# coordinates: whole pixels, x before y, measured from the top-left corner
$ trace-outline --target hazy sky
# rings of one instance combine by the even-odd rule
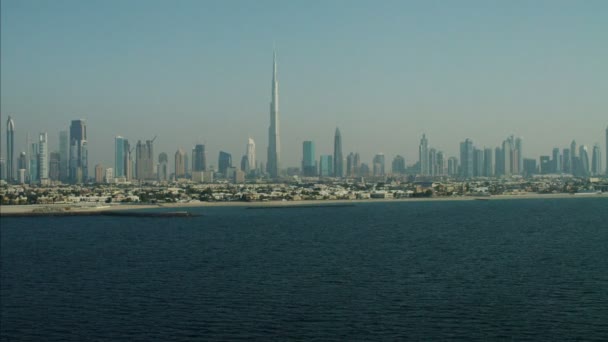
[[[154,151],[172,154],[180,147],[188,149],[198,142],[206,143],[209,163],[216,166],[219,149],[232,153],[234,163],[244,154],[248,135],[256,140],[258,160],[266,161],[273,43],[277,50],[279,66],[281,138],[283,166],[300,166],[303,140],[314,140],[318,154],[332,154],[334,127],[340,127],[345,155],[352,151],[361,153],[362,161],[369,162],[377,151],[386,153],[388,163],[396,153],[404,155],[409,165],[417,160],[419,137],[426,132],[430,145],[444,151],[449,156],[458,154],[458,142],[471,137],[476,146],[498,146],[507,135],[523,136],[526,158],[550,153],[553,146],[566,147],[572,139],[589,146],[604,141],[604,131],[608,123],[608,1],[316,1],[159,1],[145,0],[53,1],[1,0],[1,88],[2,140],[8,113],[15,118],[19,151],[24,149],[25,132],[48,132],[52,151],[57,145],[59,129],[67,128],[71,119],[84,118],[88,126],[90,167],[99,162],[113,167],[113,136],[122,135],[134,142],[158,135]]]

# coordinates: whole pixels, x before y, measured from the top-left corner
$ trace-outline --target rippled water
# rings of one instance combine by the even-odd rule
[[[121,340],[126,341],[231,340],[244,339],[271,340],[314,339],[326,341],[379,340],[478,340],[501,339],[524,340],[608,340],[608,198],[579,198],[575,199],[383,203],[358,204],[354,207],[281,209],[209,208],[193,209],[204,215],[196,218],[135,218],[119,217],[1,218],[1,336],[3,340]]]

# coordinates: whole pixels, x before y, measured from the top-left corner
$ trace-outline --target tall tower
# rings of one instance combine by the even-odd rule
[[[247,145],[246,152],[246,153],[248,165],[249,170],[255,170],[256,166],[255,147],[255,143],[254,139],[250,138],[249,137]]]
[[[7,172],[6,174],[6,178],[8,182],[12,182],[15,178],[14,167],[14,126],[14,122],[10,115],[8,116],[7,125],[7,146],[6,144],[7,151],[6,168]]]
[[[344,165],[342,150],[342,145],[341,134],[338,128],[336,128],[334,142],[334,176],[340,178],[344,176],[344,170],[343,163]]]
[[[420,174],[424,176],[429,175],[428,148],[428,141],[424,133],[423,135],[420,142],[419,149],[419,160]]]
[[[279,176],[280,164],[280,144],[279,121],[279,109],[278,86],[277,72],[276,53],[273,53],[273,66],[272,87],[272,91],[270,107],[270,117],[269,136],[267,166],[267,171],[271,178],[276,178]]]
[[[84,120],[72,120],[70,127],[69,161],[69,177],[71,182],[76,183],[86,182],[88,178],[88,162],[87,139],[86,125]]]
[[[48,138],[47,133],[39,133],[38,154],[38,179],[41,181],[48,179],[49,177],[48,166],[49,168],[48,157]]]
[[[605,132],[605,144],[606,142],[605,149],[606,157],[605,161],[606,165],[606,174],[608,177],[608,125]]]
[[[60,156],[59,163],[59,179],[63,182],[68,181],[69,149],[69,135],[67,130],[63,130],[59,132],[59,152]]]

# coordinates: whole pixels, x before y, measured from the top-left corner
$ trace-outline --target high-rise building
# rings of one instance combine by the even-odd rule
[[[340,178],[344,176],[344,163],[342,149],[342,142],[341,133],[337,127],[335,131],[334,144],[334,153],[333,158],[334,166],[333,171],[334,169],[334,176]]]
[[[248,165],[248,170],[255,170],[256,168],[256,156],[255,141],[251,137],[247,139],[249,140],[248,141],[246,149],[246,154]]]
[[[428,148],[428,141],[425,135],[424,133],[420,141],[419,150],[419,156],[420,174],[424,176],[428,175],[430,174],[429,167],[429,163],[428,159],[429,155]]]
[[[192,152],[192,171],[195,172],[200,172],[205,171],[207,167],[206,162],[206,158],[205,145],[201,144],[196,144]]]
[[[552,169],[552,165],[551,158],[548,156],[540,156],[540,173],[543,174],[547,174],[551,173]]]
[[[107,183],[114,183],[114,172],[113,168],[106,168],[105,170],[104,177],[104,181]]]
[[[480,149],[474,148],[473,155],[473,174],[475,177],[479,177],[484,176],[484,151]]]
[[[513,167],[513,173],[516,174],[522,174],[523,172],[523,138],[519,137],[515,139],[515,149],[513,157],[514,166]]]
[[[28,168],[28,161],[26,152],[21,152],[17,162],[17,168],[18,170],[22,169],[27,170]]]
[[[30,183],[34,183],[38,181],[39,181],[39,161],[38,157],[39,151],[38,143],[31,143],[30,147],[29,164],[28,171],[29,169],[29,179]]]
[[[114,173],[114,177],[118,178],[125,177],[126,179],[126,154],[125,145],[126,139],[121,136],[115,136],[115,154]]]
[[[515,145],[514,140],[512,136],[504,140],[502,145],[502,149],[504,156],[503,158],[505,167],[504,172],[505,175],[508,176],[512,175],[514,171],[513,168],[513,157],[515,149]]]
[[[185,155],[184,151],[181,148],[176,151],[174,159],[174,169],[175,179],[177,180],[185,177],[185,163],[184,159]]]
[[[346,177],[353,177],[355,176],[354,169],[354,156],[355,156],[353,152],[352,152],[348,154],[346,160]]]
[[[280,174],[280,153],[279,108],[278,83],[277,74],[276,52],[273,57],[272,93],[270,107],[270,117],[269,136],[267,166],[267,171],[271,178],[278,178]]]
[[[64,130],[59,132],[59,153],[60,157],[59,164],[59,180],[63,181],[67,181],[69,180],[68,176],[69,172],[68,173],[69,167],[68,169],[69,161],[69,136],[68,131]]]
[[[95,182],[98,183],[103,183],[104,181],[104,169],[102,165],[100,164],[96,164],[95,167]]]
[[[331,155],[322,155],[320,158],[319,169],[319,173],[320,177],[329,177],[333,176],[333,159]]]
[[[562,168],[564,173],[572,174],[571,156],[569,148],[565,148],[563,149],[562,158]]]
[[[231,154],[223,151],[219,151],[218,164],[218,171],[225,177],[227,177],[227,169],[232,166],[232,161]]]
[[[529,177],[537,173],[536,166],[536,160],[534,159],[524,159],[523,162],[523,172],[524,176]]]
[[[501,147],[496,147],[495,150],[495,175],[497,176],[501,176],[505,175],[505,166],[504,153]]]
[[[406,168],[405,163],[405,159],[402,155],[399,155],[395,156],[392,162],[392,173],[395,174],[405,174]]]
[[[607,177],[608,175],[608,128],[607,126],[605,133],[605,148],[606,157],[605,159],[606,169],[605,173]]]
[[[584,177],[588,177],[590,174],[589,159],[587,146],[583,145],[582,144],[579,148],[579,161],[580,169],[579,167],[577,176]]]
[[[437,152],[435,148],[430,148],[428,154],[428,165],[429,175],[434,176],[437,174]]]
[[[455,176],[459,175],[458,167],[459,167],[458,163],[458,159],[455,157],[450,157],[448,160],[448,171],[447,171],[449,176]]]
[[[59,152],[52,152],[51,154],[50,152],[49,173],[49,179],[53,181],[58,181],[60,176],[60,167],[61,157]]]
[[[72,183],[80,183],[88,181],[88,159],[87,136],[86,125],[84,120],[72,120],[70,127],[69,162],[69,166],[68,170],[69,178]]]
[[[562,159],[560,153],[560,149],[558,148],[553,148],[552,153],[552,172],[555,173],[561,173],[562,171]]]
[[[7,141],[6,148],[7,152],[6,161],[6,180],[9,182],[16,180],[15,168],[14,163],[14,135],[15,129],[14,120],[8,115],[7,124],[7,128],[6,135]]]
[[[38,152],[38,179],[41,181],[47,180],[49,178],[48,147],[48,138],[47,133],[39,133]]]
[[[571,170],[570,170],[573,175],[577,173],[577,168],[579,167],[577,159],[577,145],[574,139],[571,143],[570,148],[570,164]]]
[[[148,140],[144,143],[139,140],[136,146],[136,178],[139,180],[155,180],[156,178],[154,174],[154,159],[153,145],[155,138],[151,140]]]
[[[158,180],[162,182],[168,180],[169,173],[168,166],[168,157],[167,153],[163,152],[161,153],[160,153],[158,158],[157,175]]]
[[[600,175],[602,172],[602,164],[600,148],[599,144],[596,143],[593,148],[592,153],[591,174],[595,176]]]
[[[373,161],[373,175],[376,176],[384,176],[385,174],[385,156],[383,153],[379,153],[374,156]]]
[[[460,143],[460,162],[461,160],[460,176],[464,178],[472,178],[474,175],[474,149],[472,140],[467,138],[465,141]]]
[[[317,165],[315,153],[315,145],[313,141],[304,141],[303,144],[302,172],[305,177],[313,177],[317,176]]]
[[[360,157],[359,153],[355,153],[353,161],[353,172],[355,176],[361,176],[361,164]],[[368,166],[368,171],[365,175],[369,174],[369,168]]]
[[[493,153],[493,152],[492,148],[484,148],[484,157],[483,176],[488,177],[493,177],[494,175]]]

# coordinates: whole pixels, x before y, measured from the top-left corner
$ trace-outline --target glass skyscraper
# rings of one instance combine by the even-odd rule
[[[308,177],[312,177],[317,176],[317,164],[315,154],[315,145],[313,141],[304,141],[303,144],[302,172],[304,176]]]

